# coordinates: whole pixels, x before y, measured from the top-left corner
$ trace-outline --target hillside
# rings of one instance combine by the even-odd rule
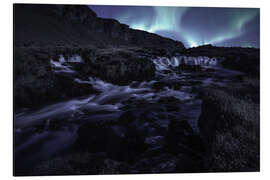
[[[100,46],[107,46],[109,45],[118,46],[122,45],[127,46],[139,46],[161,48],[172,49],[180,51],[186,48],[184,46],[181,42],[176,41],[143,31],[139,30],[130,29],[128,25],[122,24],[116,20],[99,18],[88,6],[82,5],[41,5],[19,4],[14,4],[14,24],[15,22],[14,30],[15,46],[43,46],[55,44],[56,45],[64,45],[68,44],[72,45]]]

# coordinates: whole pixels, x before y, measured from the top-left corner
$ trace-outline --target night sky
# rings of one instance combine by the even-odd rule
[[[253,47],[259,47],[260,43],[260,10],[257,8],[221,8],[181,7],[135,6],[103,6],[105,5],[98,6],[90,5],[89,7],[96,12],[99,17],[106,18],[112,18],[117,20],[122,23],[129,25],[131,28],[143,30],[154,33],[183,42],[186,47],[195,47],[200,45],[209,44],[220,46],[230,46]]]

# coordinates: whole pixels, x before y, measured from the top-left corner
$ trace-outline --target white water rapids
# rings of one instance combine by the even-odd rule
[[[94,77],[90,77],[85,81],[76,76],[76,71],[72,69],[72,63],[82,63],[83,59],[77,55],[66,58],[61,54],[58,60],[50,60],[52,70],[56,73],[65,75],[66,74],[70,75],[76,83],[85,84],[91,84],[99,93],[55,103],[34,111],[28,109],[14,113],[16,148],[16,158],[21,158],[20,162],[29,161],[38,162],[56,153],[66,149],[73,144],[76,139],[78,125],[85,121],[116,121],[122,113],[131,110],[139,113],[147,112],[153,116],[155,120],[154,124],[163,128],[167,128],[169,123],[168,119],[173,118],[187,120],[193,129],[198,133],[197,121],[201,111],[201,100],[196,97],[196,88],[212,85],[222,85],[229,82],[230,78],[240,73],[231,70],[223,69],[220,65],[220,60],[216,58],[202,57],[175,56],[170,58],[166,57],[158,57],[150,60],[155,64],[156,70],[156,76],[151,81],[137,82],[133,82],[128,85],[122,86],[113,84]],[[215,72],[179,72],[178,67],[182,64],[195,65],[199,65],[206,69],[208,68],[215,69]],[[51,131],[47,129],[54,118],[74,123],[66,127],[56,131]],[[173,103],[166,101],[159,101],[163,98],[172,98],[180,102],[175,104],[174,103],[173,108],[170,107]],[[144,128],[153,129],[148,122],[139,124],[140,128]],[[42,131],[36,129],[41,123],[47,122]],[[159,83],[166,84],[159,88],[154,88]],[[179,85],[179,88],[175,88],[169,85]],[[39,148],[37,151],[32,147]]]
[[[181,101],[191,100],[194,97],[193,94],[187,91],[185,86],[180,90],[176,90],[166,87],[162,90],[157,92],[151,86],[159,80],[157,79],[146,82],[134,82],[129,85],[123,86],[115,85],[101,80],[97,78],[89,77],[89,80],[85,81],[75,78],[74,81],[83,84],[85,83],[90,84],[101,93],[95,95],[91,95],[87,97],[74,99],[53,104],[33,112],[24,112],[15,114],[15,121],[16,119],[15,128],[22,128],[37,123],[41,120],[59,116],[70,116],[75,113],[81,113],[81,109],[86,109],[94,114],[97,112],[104,111],[114,112],[119,111],[124,105],[121,103],[130,98],[137,100],[142,100],[154,103],[163,97],[170,97],[172,96]],[[156,67],[157,72],[162,73],[163,70],[167,70],[180,65],[180,64],[199,65],[206,67],[218,67],[218,61],[216,58],[202,57],[203,56],[195,57],[180,56],[171,58],[163,57],[159,57],[155,59],[152,59]],[[72,56],[66,59],[61,54],[58,61],[51,60],[51,65],[56,73],[74,73],[75,71],[70,69],[70,66],[65,64],[67,62],[75,62],[79,63],[83,61],[81,57],[77,55]],[[168,80],[174,79],[175,80],[185,80],[185,76],[172,72],[171,74],[162,74]],[[203,79],[203,82],[212,83],[211,78]]]

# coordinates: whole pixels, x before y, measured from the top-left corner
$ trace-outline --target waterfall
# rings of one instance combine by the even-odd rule
[[[53,67],[54,72],[59,73],[75,73],[75,71],[70,69],[71,66],[66,63],[70,62],[75,63],[79,63],[83,62],[83,58],[82,60],[81,56],[77,55],[77,54],[70,56],[69,55],[67,59],[61,54],[60,53],[58,61],[56,61],[52,59],[50,61],[52,69]]]
[[[217,66],[218,64],[218,59],[214,57],[212,58],[210,58],[206,56],[200,56],[196,57],[190,56],[175,56],[170,58],[166,57],[158,57],[154,59],[152,59],[153,63],[156,65],[156,69],[159,71],[165,70],[169,70],[171,66],[172,67],[177,67],[181,64],[194,65],[199,65],[205,67],[207,67],[212,66],[210,67]]]

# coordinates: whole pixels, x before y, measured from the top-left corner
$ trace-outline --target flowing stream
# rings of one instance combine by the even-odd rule
[[[128,85],[124,86],[115,85],[94,77],[89,77],[88,80],[82,80],[77,77],[73,77],[75,82],[83,84],[90,84],[101,93],[84,97],[80,97],[66,101],[54,103],[35,111],[26,110],[15,113],[14,117],[15,123],[15,143],[16,165],[20,166],[20,162],[27,161],[30,167],[37,162],[66,151],[75,141],[77,137],[77,130],[80,124],[86,121],[117,121],[120,115],[127,111],[134,111],[141,115],[146,113],[155,120],[154,125],[163,128],[167,128],[170,119],[182,119],[187,120],[196,133],[199,133],[197,123],[201,110],[201,99],[198,98],[198,89],[210,86],[222,86],[232,81],[234,77],[241,74],[240,72],[224,69],[220,64],[221,60],[216,58],[179,56],[171,58],[161,57],[150,59],[156,65],[156,76],[151,81],[137,82],[133,82]],[[61,54],[59,60],[51,60],[51,65],[55,73],[65,73],[72,74],[77,73],[65,62],[72,62],[79,63],[83,61],[80,56],[74,55],[66,60]],[[202,72],[191,72],[179,71],[180,64],[193,65],[199,65],[203,67]],[[63,127],[56,130],[50,130],[50,125],[55,119],[66,122],[61,124]],[[147,128],[151,129],[153,126],[143,122],[138,124],[139,128]],[[170,98],[174,100],[174,104],[170,102]]]

